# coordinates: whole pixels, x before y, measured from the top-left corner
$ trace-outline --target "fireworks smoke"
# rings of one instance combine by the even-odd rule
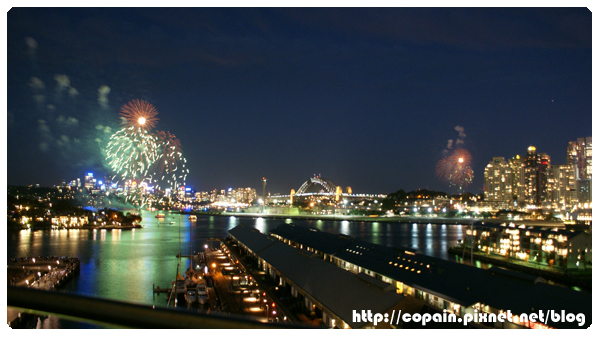
[[[108,95],[110,92],[110,87],[106,86],[107,85],[102,85],[98,90],[98,102],[100,105],[101,106],[105,108],[108,108]]]

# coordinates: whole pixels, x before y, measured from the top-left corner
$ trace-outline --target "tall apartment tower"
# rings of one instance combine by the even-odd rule
[[[550,166],[550,156],[544,153],[536,154],[536,147],[530,146],[527,151],[527,155],[524,162],[525,197],[525,200],[528,204],[541,206],[542,202],[547,201],[548,189],[547,191],[548,170]]]
[[[490,201],[504,203],[508,203],[513,199],[512,186],[512,174],[510,166],[503,157],[494,157],[486,167],[484,171],[485,200]]]
[[[511,184],[512,197],[511,200],[515,203],[520,202],[525,200],[525,181],[524,158],[517,155],[507,161],[511,171],[511,178],[510,176]]]
[[[576,184],[574,188],[577,194],[577,202],[583,203],[592,201],[592,195],[591,190],[592,182],[592,137],[582,137],[577,139],[577,141],[569,142],[567,152],[567,165],[571,165],[573,168]]]
[[[536,204],[536,199],[537,193],[539,189],[538,186],[537,174],[538,168],[538,158],[535,147],[531,146],[527,150],[527,155],[524,161],[524,165],[525,193],[524,192],[525,201],[529,204]]]
[[[572,165],[554,165],[549,168],[548,183],[548,197],[556,208],[571,207],[577,203],[577,186],[574,174],[574,170]]]
[[[548,187],[548,181],[550,172],[549,171],[551,166],[550,163],[550,156],[545,153],[540,153],[539,156],[538,173],[539,189],[537,205],[541,205],[543,202],[551,200],[550,195],[550,191]]]

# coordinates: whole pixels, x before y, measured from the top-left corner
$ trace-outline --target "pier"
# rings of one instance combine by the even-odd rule
[[[224,313],[232,315],[239,315],[265,323],[269,322],[280,323],[292,323],[292,319],[282,310],[281,303],[275,300],[271,290],[259,285],[254,274],[247,271],[241,260],[223,243],[217,238],[210,238],[212,248],[205,248],[203,252],[195,253],[189,255],[177,254],[176,258],[191,258],[191,265],[194,269],[187,269],[185,273],[188,278],[194,275],[203,278],[207,281],[208,304],[200,306],[199,313]],[[163,287],[153,284],[153,294],[167,294],[168,300],[173,287]],[[208,243],[203,247],[209,247]],[[181,265],[188,265],[186,262]],[[193,270],[194,274],[189,272]]]
[[[80,263],[78,258],[68,257],[46,256],[41,256],[37,257],[32,257],[13,259],[8,259],[7,268],[7,272],[8,284],[12,286],[37,289],[49,291],[64,287],[66,283],[79,273],[80,267]],[[7,313],[7,322],[10,327],[19,327],[30,324],[30,320],[36,318],[37,316],[21,312],[13,308],[8,308]]]

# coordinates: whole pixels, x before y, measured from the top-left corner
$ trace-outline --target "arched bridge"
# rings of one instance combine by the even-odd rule
[[[327,179],[322,178],[319,176],[315,176],[303,183],[296,193],[297,194],[302,194],[307,192],[310,188],[314,186],[319,185],[323,187],[326,193],[336,194],[337,185],[331,181]]]

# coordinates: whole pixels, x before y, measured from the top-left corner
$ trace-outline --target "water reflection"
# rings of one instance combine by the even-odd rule
[[[323,221],[321,220],[317,220],[315,224],[315,227],[320,230],[323,230]]]
[[[230,218],[229,216],[228,229],[229,230],[236,227],[238,224],[237,218],[233,216],[231,216]],[[214,224],[214,219],[213,222]]]
[[[341,223],[340,233],[346,235],[350,235],[349,225],[349,221],[343,220]]]
[[[381,244],[380,226],[379,222],[373,222],[371,228],[371,242],[377,244]]]
[[[263,217],[258,217],[260,218],[257,218],[255,224],[255,228],[259,230],[262,233],[267,234],[266,223],[265,219],[261,218]]]

